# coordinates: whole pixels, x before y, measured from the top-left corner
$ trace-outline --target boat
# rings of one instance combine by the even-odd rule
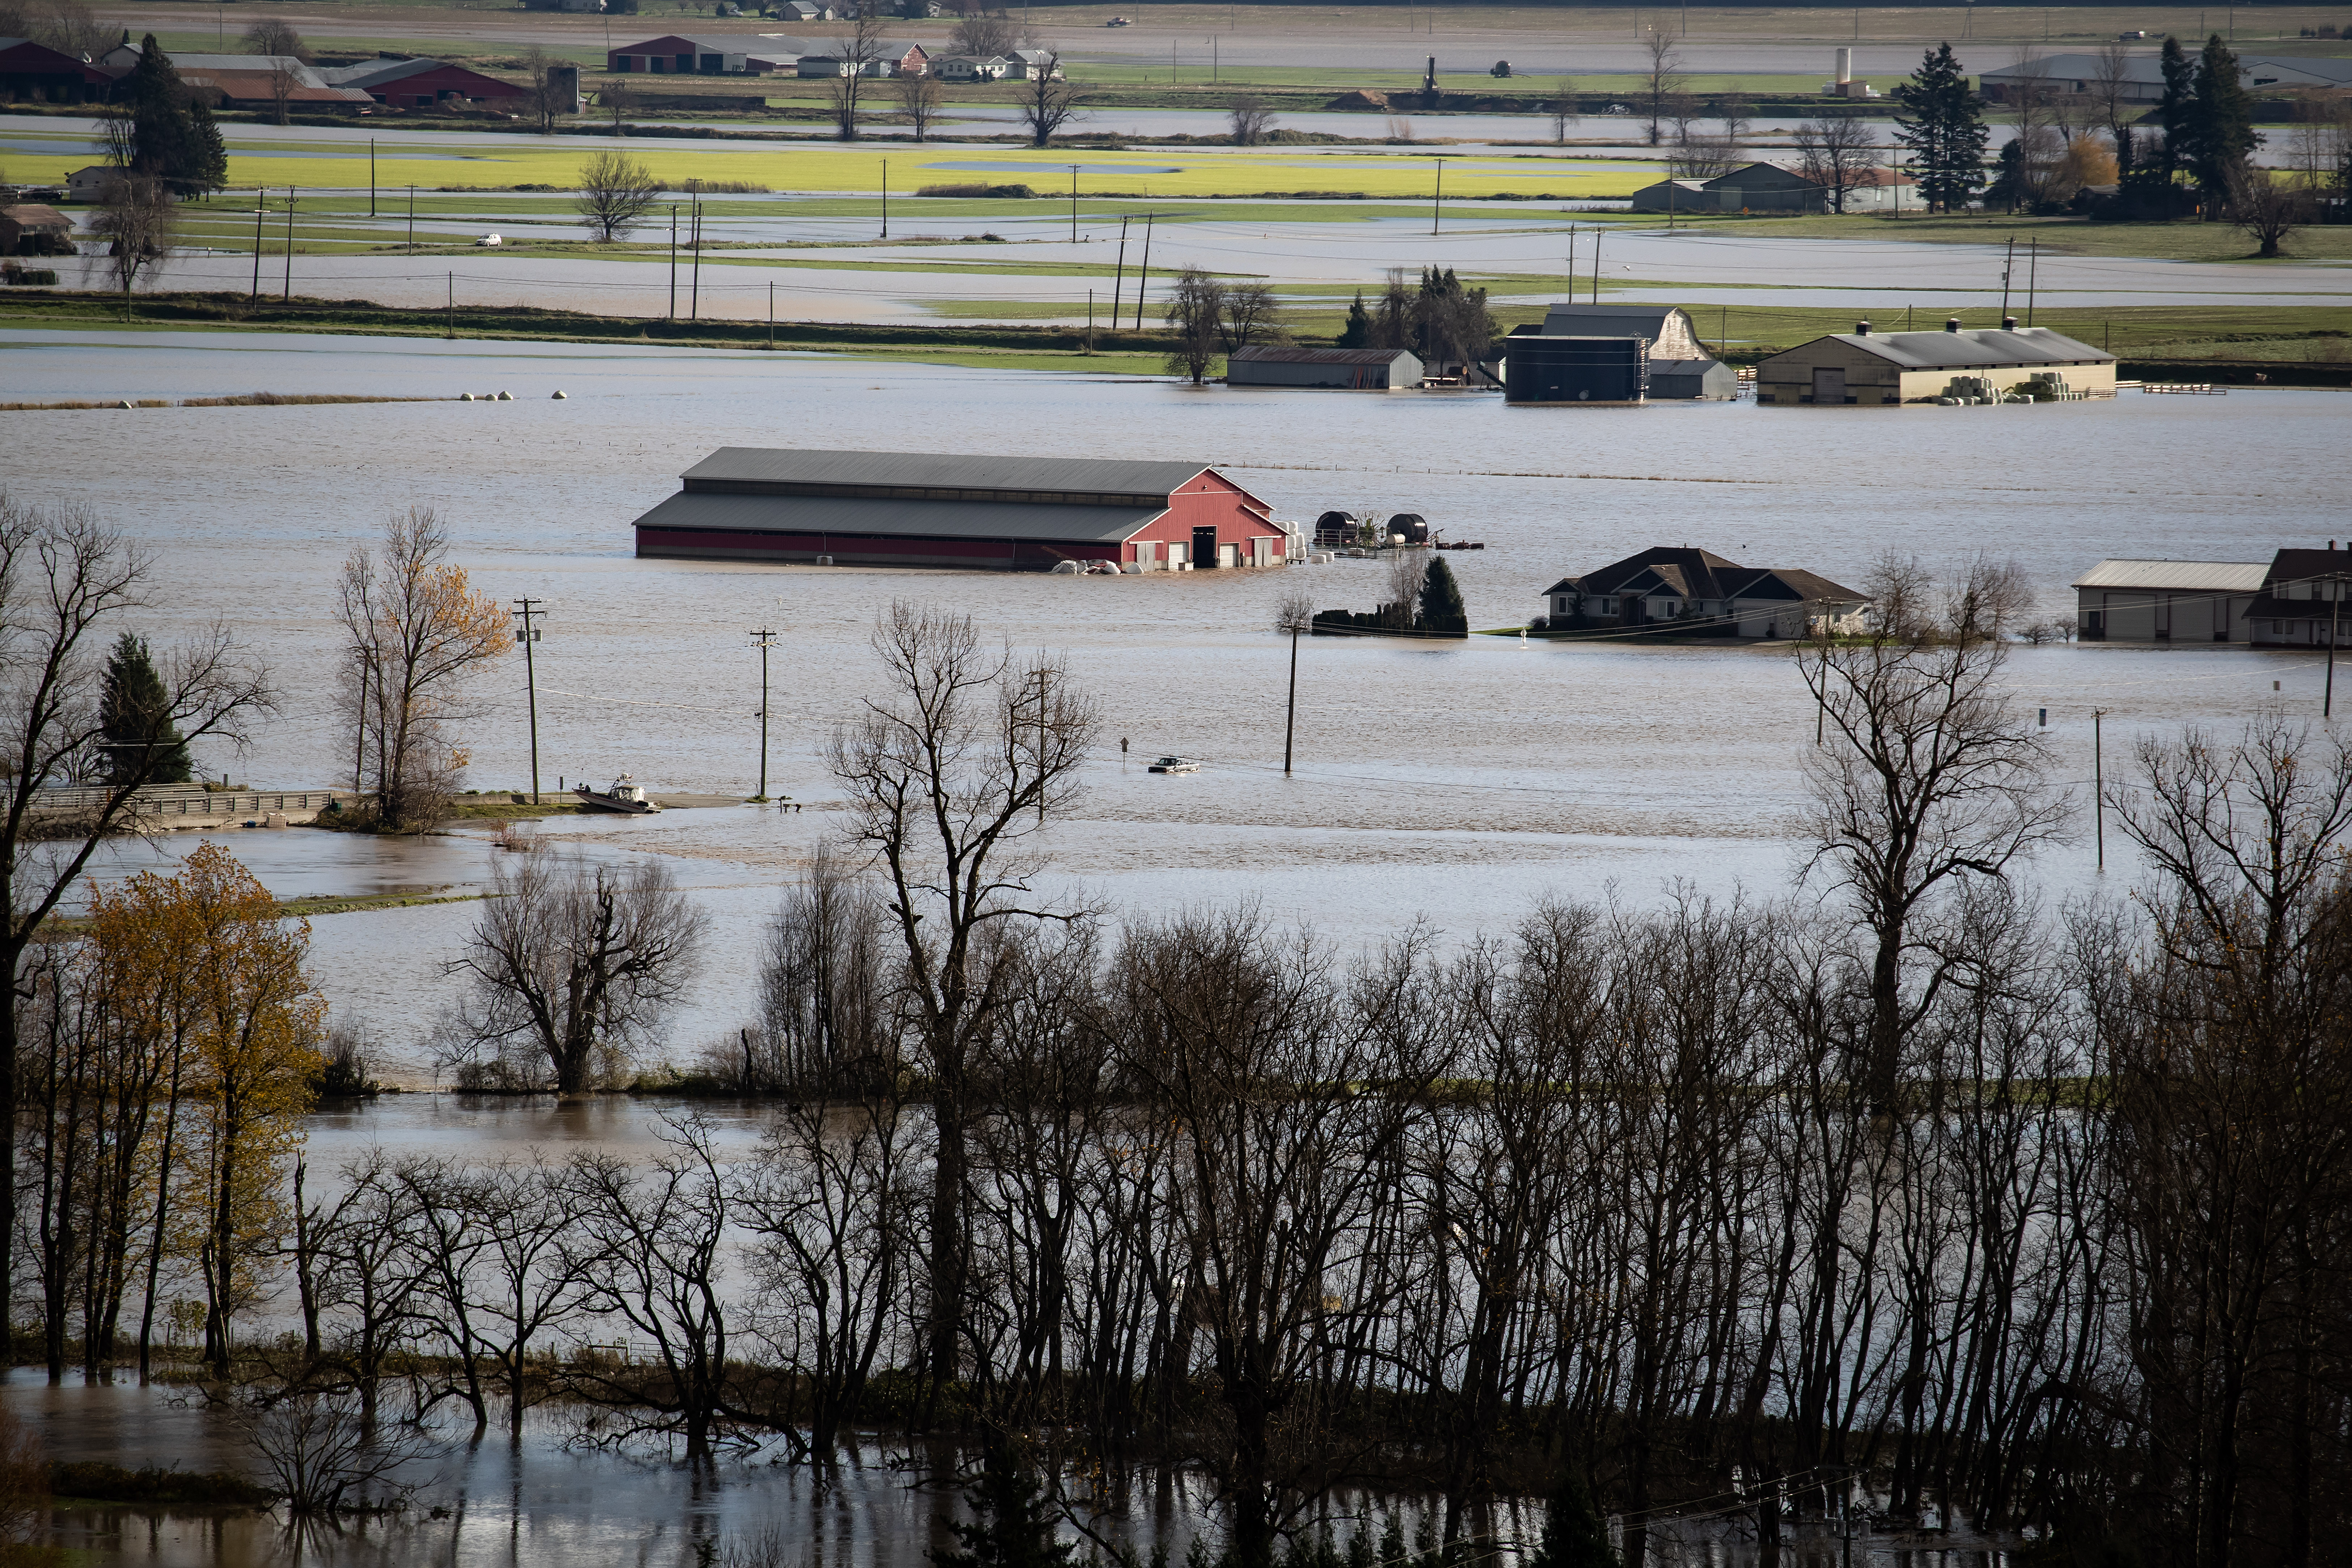
[[[663,810],[629,774],[623,773],[604,792],[595,791],[585,785],[575,786],[572,792],[590,809],[629,815],[649,815]]]
[[[1198,762],[1173,755],[1165,755],[1150,764],[1148,771],[1153,773],[1190,773],[1199,772],[1201,765]]]

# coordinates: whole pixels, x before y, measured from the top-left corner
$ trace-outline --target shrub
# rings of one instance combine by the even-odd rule
[[[928,185],[919,188],[917,195],[922,197],[969,198],[1035,199],[1038,194],[1027,184],[953,184]]]

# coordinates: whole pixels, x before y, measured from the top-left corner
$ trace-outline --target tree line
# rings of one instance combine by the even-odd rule
[[[749,1148],[680,1109],[652,1158],[362,1158],[324,1173],[301,1158],[299,1117],[329,1069],[302,933],[218,850],[99,898],[80,935],[40,942],[16,912],[9,1087],[18,1303],[37,1304],[48,1363],[105,1372],[186,1293],[213,1390],[377,1455],[427,1419],[510,1428],[551,1403],[590,1440],[668,1439],[699,1460],[762,1436],[822,1467],[871,1430],[971,1434],[1016,1465],[1069,1531],[1101,1535],[1142,1475],[1176,1464],[1211,1478],[1234,1560],[1266,1563],[1345,1486],[1378,1482],[1434,1495],[1446,1540],[1474,1537],[1496,1498],[1589,1485],[1641,1564],[1682,1510],[1739,1494],[1760,1536],[1858,1494],[1892,1517],[2038,1526],[2081,1559],[2307,1564],[2343,1530],[2352,1070],[2344,836],[2352,824],[2352,754],[2273,711],[2231,731],[2148,738],[2105,808],[2147,864],[2134,898],[2046,907],[2018,873],[2080,815],[2003,683],[2018,580],[1984,566],[1947,585],[1888,561],[1872,636],[1806,642],[1795,662],[1817,705],[1800,897],[1543,902],[1496,931],[1449,941],[1414,922],[1355,952],[1242,907],[1128,915],[1040,893],[1045,832],[1076,805],[1096,710],[1058,662],[992,647],[960,616],[902,604],[877,626],[878,690],[830,742],[838,830],[771,922],[740,1037],[709,1049],[694,1077],[765,1107]],[[534,849],[509,858],[452,972],[446,1048],[515,1088],[588,1089],[612,1080],[697,971],[698,921],[673,886]],[[249,682],[170,703],[178,734],[200,737],[260,700]],[[257,1328],[267,1289],[293,1303],[290,1338]]]

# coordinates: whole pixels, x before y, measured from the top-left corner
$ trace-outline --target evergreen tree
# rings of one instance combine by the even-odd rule
[[[2196,67],[2184,51],[2177,36],[2167,36],[2160,51],[2159,66],[2165,88],[2156,113],[2166,135],[2159,163],[2168,182],[2177,174],[2187,141],[2191,135]]]
[[[103,678],[100,714],[110,780],[120,783],[141,779],[155,783],[186,783],[191,777],[191,766],[184,742],[170,721],[169,699],[143,639],[124,632],[112,648]]]
[[[1460,590],[1444,559],[1435,557],[1429,562],[1420,596],[1420,621],[1423,630],[1438,635],[1467,636],[1466,609]]]
[[[1020,1463],[1010,1444],[996,1438],[986,1446],[982,1472],[967,1489],[966,1500],[974,1520],[950,1526],[962,1545],[962,1551],[935,1550],[931,1557],[936,1568],[1069,1568],[1074,1547],[1055,1542],[1052,1520],[1037,1479]]]
[[[1995,177],[1984,192],[1984,201],[1988,210],[1997,202],[2013,214],[2025,195],[2026,169],[2022,142],[2013,138],[2004,144],[1997,157]]]
[[[1361,349],[1372,346],[1373,321],[1365,305],[1362,290],[1359,289],[1349,310],[1346,326],[1336,340],[1336,346],[1346,349]]]
[[[191,94],[152,33],[143,37],[140,59],[121,86],[121,96],[131,118],[131,169],[156,178],[177,195],[200,195],[221,188],[226,183],[226,146],[208,106]]]
[[[1528,1561],[1528,1568],[1618,1568],[1617,1555],[1609,1543],[1606,1523],[1598,1511],[1580,1474],[1572,1465],[1563,1468],[1548,1500],[1547,1517],[1539,1546]]]
[[[2218,33],[2210,37],[2196,64],[2193,91],[2186,131],[2188,142],[2180,153],[2206,200],[2209,218],[2227,197],[2231,182],[2261,139],[2252,128],[2250,96],[2243,87],[2239,59]]]
[[[1949,211],[1964,204],[1983,184],[1983,162],[1989,133],[1982,119],[1983,101],[1972,89],[1948,42],[1924,55],[1922,64],[1907,81],[1894,88],[1893,97],[1906,114],[1897,114],[1894,140],[1907,149],[1921,198],[1933,209]]]

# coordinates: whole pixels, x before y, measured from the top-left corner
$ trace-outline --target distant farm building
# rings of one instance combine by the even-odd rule
[[[1706,352],[1688,312],[1670,306],[1588,305],[1570,301],[1552,303],[1539,330],[1517,329],[1506,340],[1505,387],[1507,402],[1530,404],[1630,403],[1654,400],[1734,397],[1738,375]]]
[[[47,204],[23,203],[0,207],[0,256],[70,256],[76,252],[71,239],[72,221]]]
[[[640,74],[760,74],[793,70],[800,57],[818,52],[822,44],[780,34],[740,35],[712,36],[667,35],[607,50],[610,71]]]
[[[530,89],[448,62],[429,58],[380,58],[352,66],[330,68],[321,73],[332,87],[357,89],[377,103],[405,109],[478,104],[511,108],[530,96]]]
[[[1291,552],[1290,535],[1257,498],[1202,463],[740,447],[723,447],[686,472],[681,491],[635,520],[636,554],[648,557],[1044,571],[1067,562],[1134,572],[1285,565]]]
[[[2352,583],[2352,550],[2337,552],[2332,540],[2326,550],[2293,549],[2278,551],[2265,574],[2260,595],[2246,607],[2251,644],[2259,647],[2323,647],[2352,641],[2352,605],[2347,605],[2347,583]]]
[[[1546,591],[1546,619],[1549,630],[1646,628],[1697,636],[1756,638],[1793,638],[1815,630],[1843,633],[1861,631],[1870,602],[1866,595],[1805,570],[1744,567],[1706,551],[1686,547],[1654,547],[1582,576],[1564,578]]]
[[[2264,590],[2270,568],[2263,563],[2111,559],[2101,562],[2072,584],[2078,595],[2078,635],[2083,641],[2242,644],[2250,640],[2249,609]]]
[[[69,103],[102,100],[112,89],[116,76],[89,61],[53,49],[25,37],[0,37],[0,100],[47,101]]]
[[[1963,396],[1977,400],[2021,392],[2060,396],[2109,396],[2115,392],[2115,356],[2049,329],[2018,328],[2010,317],[2000,329],[1963,330],[1953,317],[1942,331],[1874,332],[1866,321],[1854,332],[1823,337],[1761,361],[1757,374],[1759,405],[1888,405]]]
[[[1226,381],[1230,386],[1263,386],[1380,391],[1409,389],[1417,385],[1423,377],[1423,362],[1409,351],[1252,345],[1237,350],[1228,359]]]

